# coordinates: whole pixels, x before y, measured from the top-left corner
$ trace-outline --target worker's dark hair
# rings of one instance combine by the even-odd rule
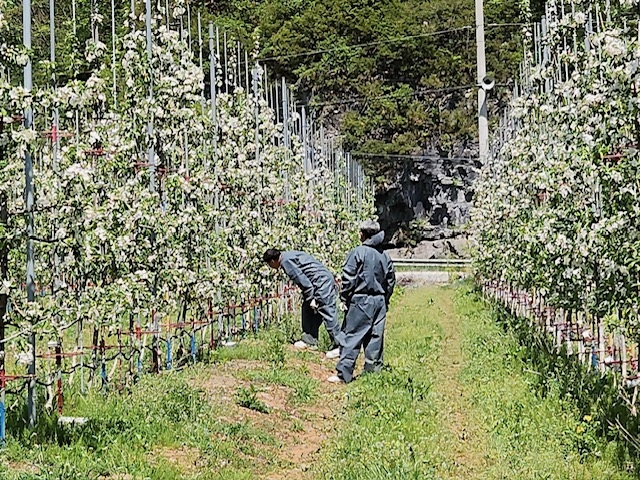
[[[363,235],[365,239],[368,239],[380,232],[380,225],[377,221],[371,220],[364,220],[360,225],[359,230]]]
[[[263,261],[266,263],[276,260],[280,259],[281,252],[280,250],[271,248],[271,249],[266,250],[263,255]]]

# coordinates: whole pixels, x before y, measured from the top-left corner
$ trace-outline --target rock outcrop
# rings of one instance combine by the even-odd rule
[[[377,211],[381,224],[387,233],[387,241],[400,247],[413,247],[417,258],[440,258],[448,256],[465,256],[466,233],[463,226],[468,222],[473,199],[473,185],[481,166],[477,156],[465,151],[466,156],[451,158],[427,155],[423,158],[406,161],[396,172],[394,180],[385,188],[379,187],[376,197]]]
[[[423,159],[412,159],[405,162],[397,171],[395,179],[386,189],[379,188],[376,198],[376,204],[380,223],[387,233],[387,241],[398,246],[415,246],[424,242],[430,242],[432,250],[442,249],[437,242],[447,239],[457,239],[466,235],[461,231],[468,221],[473,197],[473,183],[477,177],[481,165],[476,155],[470,155],[471,152],[463,152],[469,156],[460,156],[453,158],[427,156]],[[457,256],[457,241],[450,244],[451,253]]]

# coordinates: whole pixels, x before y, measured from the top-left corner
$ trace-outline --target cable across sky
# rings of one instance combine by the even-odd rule
[[[475,29],[475,25],[464,25],[466,26],[457,27],[419,34],[398,37],[382,40],[357,44],[340,46],[324,49],[311,50],[306,52],[301,52],[293,54],[289,54],[258,58],[257,60],[262,62],[295,58],[310,56],[336,51],[380,45],[384,44],[400,42],[413,39],[430,37],[463,31],[470,31]],[[523,23],[493,23],[485,25],[485,28],[498,27],[521,26],[527,25]]]

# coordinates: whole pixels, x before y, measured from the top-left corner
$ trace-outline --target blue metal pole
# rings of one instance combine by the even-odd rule
[[[258,320],[258,310],[257,306],[254,306],[253,312],[254,322],[254,330],[257,334],[258,330],[259,323]]]
[[[4,446],[6,443],[6,427],[5,408],[4,397],[0,403],[0,446]],[[4,386],[3,388],[3,398],[4,396]]]

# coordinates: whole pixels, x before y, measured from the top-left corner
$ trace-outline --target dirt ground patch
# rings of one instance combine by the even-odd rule
[[[167,447],[162,447],[154,449],[150,454],[152,464],[156,458],[163,458],[169,463],[175,466],[184,473],[189,474],[193,474],[204,465],[204,461],[198,449],[185,446],[175,448]]]
[[[9,469],[13,471],[26,473],[31,474],[40,474],[40,468],[34,464],[23,462],[19,462],[7,461],[2,463]]]
[[[292,388],[282,385],[242,379],[243,371],[247,372],[270,368],[262,362],[233,360],[220,365],[213,366],[208,377],[198,382],[198,386],[204,389],[212,403],[221,407],[218,419],[222,422],[245,422],[273,438],[277,445],[273,447],[273,453],[278,459],[282,467],[275,472],[265,472],[258,477],[267,480],[303,479],[308,477],[308,471],[325,443],[333,434],[336,419],[342,406],[342,387],[326,383],[327,378],[334,373],[335,361],[325,360],[319,351],[316,357],[309,360],[295,357],[288,359],[288,366],[316,381],[318,396],[311,401],[301,404],[293,404],[290,400]],[[240,387],[248,388],[251,384],[257,389],[256,397],[269,408],[269,413],[263,413],[238,406],[235,401],[235,394]],[[192,458],[186,458],[188,464]]]

